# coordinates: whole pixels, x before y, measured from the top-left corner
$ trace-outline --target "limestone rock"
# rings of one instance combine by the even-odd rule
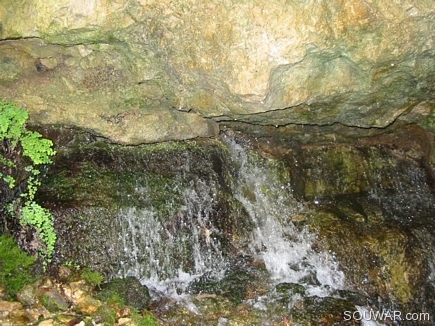
[[[15,311],[19,310],[23,308],[21,304],[22,303],[16,302],[0,301],[0,312],[5,313],[5,312],[8,313],[11,311]]]
[[[21,303],[17,302],[0,301],[0,324],[6,326],[11,325],[27,325],[35,320],[27,313],[27,312],[24,308]]]
[[[132,322],[133,321],[129,318],[120,318],[118,321],[118,325],[130,325]]]
[[[81,298],[80,299],[77,303],[76,308],[80,313],[87,315],[91,315],[97,311],[101,306],[102,304],[99,300],[95,299],[88,295]]]
[[[48,124],[65,124],[83,127],[114,141],[133,144],[216,135],[217,127],[213,121],[234,120],[266,125],[305,124],[329,125],[338,122],[345,125],[364,127],[385,127],[423,102],[432,100],[435,82],[435,43],[432,36],[435,10],[432,0],[398,1],[294,1],[274,0],[270,2],[221,0],[202,2],[194,1],[119,0],[29,1],[18,4],[11,0],[5,0],[0,9],[0,82],[0,94],[28,107],[34,122]],[[424,118],[420,114],[407,115],[407,120],[434,128],[427,122],[433,115],[431,110]],[[139,113],[142,119],[132,118],[120,127],[116,116]]]
[[[52,319],[48,319],[43,321],[42,321],[37,325],[42,326],[51,326],[55,325],[54,322],[54,320]]]

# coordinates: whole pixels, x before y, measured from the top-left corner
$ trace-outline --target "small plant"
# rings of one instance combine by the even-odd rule
[[[8,295],[13,299],[23,286],[31,282],[35,279],[31,272],[31,268],[35,260],[35,258],[24,253],[17,245],[11,236],[3,235],[0,238],[0,284],[4,286]]]
[[[116,311],[113,307],[106,305],[101,305],[103,306],[99,307],[97,311],[93,314],[93,318],[97,320],[100,324],[107,325],[115,325],[116,323]]]
[[[90,285],[94,287],[96,286],[100,286],[103,282],[105,278],[99,272],[93,271],[90,269],[89,268],[85,268],[81,274],[81,277]]]
[[[139,313],[135,311],[133,311],[132,316],[132,318],[134,322],[136,325],[147,326],[159,326],[160,324],[158,320],[150,313],[149,312],[145,312],[142,314]]]
[[[37,132],[26,130],[26,124],[28,117],[28,112],[12,103],[0,101],[0,215],[3,221],[2,225],[3,233],[9,233],[7,216],[13,218],[17,218],[22,227],[33,227],[43,244],[38,250],[45,264],[50,262],[56,240],[53,218],[52,214],[46,209],[37,204],[34,199],[37,189],[40,184],[39,178],[41,171],[41,166],[52,162],[51,158],[55,154],[51,140],[45,139]]]
[[[64,263],[65,266],[71,269],[75,269],[77,272],[80,268],[80,264],[72,260],[69,260]]]

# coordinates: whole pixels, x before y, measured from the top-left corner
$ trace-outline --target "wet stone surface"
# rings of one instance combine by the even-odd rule
[[[434,169],[431,136],[410,126],[391,133],[377,134],[352,144],[315,141],[307,143],[297,137],[255,138],[236,132],[228,132],[219,140],[172,143],[139,147],[125,147],[99,142],[83,142],[59,148],[55,164],[49,171],[38,198],[55,212],[59,236],[54,267],[68,262],[94,268],[110,279],[134,277],[149,288],[151,299],[149,307],[164,325],[360,325],[358,320],[344,320],[343,311],[356,311],[357,307],[376,310],[389,309],[435,314],[434,286],[433,282],[435,237],[432,217],[435,212],[435,200],[432,179]]]

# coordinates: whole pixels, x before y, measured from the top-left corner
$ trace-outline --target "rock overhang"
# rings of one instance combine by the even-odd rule
[[[435,9],[431,0],[422,0],[398,4],[392,0],[379,3],[363,1],[274,1],[270,2],[217,0],[212,2],[139,0],[135,1],[38,1],[34,0],[18,5],[12,1],[6,1],[0,10],[1,32],[0,52],[1,56],[0,92],[2,96],[28,108],[34,123],[71,125],[87,129],[116,142],[132,144],[215,136],[220,122],[237,121],[251,124],[280,126],[292,124],[321,125],[339,124],[363,128],[385,128],[398,119],[434,130],[433,115],[433,97],[435,81],[435,43],[433,37]]]

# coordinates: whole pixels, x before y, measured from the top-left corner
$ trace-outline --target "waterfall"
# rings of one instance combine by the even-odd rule
[[[271,161],[255,159],[250,159],[247,149],[230,137],[224,137],[224,141],[228,144],[232,158],[239,166],[237,177],[233,182],[233,191],[237,199],[242,203],[255,226],[249,248],[249,254],[257,256],[264,261],[272,280],[277,283],[283,282],[298,283],[304,283],[313,276],[320,285],[306,284],[309,295],[327,296],[333,290],[342,288],[344,283],[344,274],[340,271],[332,254],[325,252],[316,252],[311,248],[317,236],[306,229],[298,230],[292,222],[292,218],[304,212],[304,206],[293,198],[290,183],[279,179],[273,165],[277,163]]]
[[[177,296],[185,291],[188,284],[197,277],[209,271],[219,272],[225,265],[225,259],[222,254],[221,243],[210,235],[219,231],[212,225],[211,216],[214,209],[213,204],[215,200],[213,192],[214,184],[197,180],[181,191],[182,205],[176,209],[168,210],[173,216],[164,218],[152,207],[148,209],[143,209],[130,208],[119,213],[118,220],[120,227],[120,240],[125,254],[120,263],[121,267],[117,275],[121,277],[134,276],[151,289],[167,296]],[[177,206],[171,202],[167,202],[168,207]]]
[[[229,265],[229,254],[224,252],[222,239],[223,231],[219,229],[216,220],[217,185],[215,181],[197,178],[187,184],[180,174],[180,186],[175,190],[179,193],[178,204],[168,199],[165,214],[171,216],[164,216],[152,205],[148,207],[123,209],[119,212],[117,220],[120,231],[119,237],[123,252],[116,275],[120,277],[135,276],[153,292],[161,295],[181,298],[191,282],[201,276],[207,274],[217,279],[223,276]],[[289,181],[279,177],[277,162],[261,158],[251,159],[252,155],[248,148],[238,143],[233,137],[223,136],[223,140],[228,148],[230,164],[233,168],[230,174],[229,188],[234,198],[246,211],[249,224],[253,226],[241,250],[243,254],[264,262],[272,285],[284,282],[304,284],[308,295],[327,296],[333,291],[343,287],[344,275],[339,269],[332,253],[315,251],[312,246],[317,236],[304,228],[299,230],[291,220],[296,216],[304,213],[305,207],[293,198]],[[136,190],[146,196],[147,188],[138,186]]]

